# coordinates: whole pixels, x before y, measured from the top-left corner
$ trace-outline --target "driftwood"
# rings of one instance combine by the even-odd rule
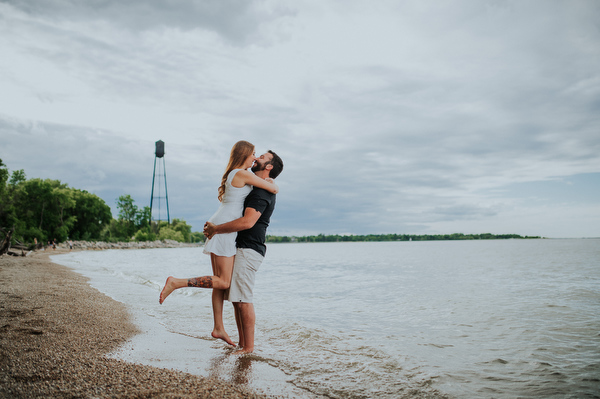
[[[22,249],[20,254],[19,254],[15,252],[11,251],[7,251],[6,254],[11,256],[24,257],[27,255],[25,253]]]
[[[27,256],[25,251],[29,252],[42,248],[41,243],[28,245],[24,243],[17,240],[12,245],[12,239],[14,228],[8,231],[5,229],[0,227],[0,232],[4,234],[5,237],[0,241],[0,256],[5,254],[13,256]],[[19,253],[13,250],[21,251]]]
[[[5,232],[5,236],[3,240],[0,243],[0,255],[7,254],[11,247],[11,245],[12,236],[14,229],[12,229],[7,232],[6,231],[2,229],[3,232]]]

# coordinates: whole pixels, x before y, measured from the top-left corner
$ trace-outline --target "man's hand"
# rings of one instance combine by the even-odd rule
[[[210,239],[216,234],[226,234],[246,230],[252,228],[261,216],[262,213],[251,207],[247,207],[244,211],[244,215],[241,217],[232,221],[217,225],[210,222],[205,222],[203,234]]]
[[[214,236],[215,232],[215,226],[214,224],[210,222],[206,222],[204,226],[204,228],[203,232],[206,238],[210,239]]]

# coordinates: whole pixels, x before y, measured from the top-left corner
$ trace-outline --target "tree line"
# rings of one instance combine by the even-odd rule
[[[83,190],[72,188],[58,180],[33,178],[28,180],[23,169],[10,172],[0,158],[0,239],[4,239],[11,234],[13,242],[28,244],[35,242],[42,244],[50,241],[63,242],[68,239],[75,240],[118,242],[135,240],[140,241],[149,241],[169,239],[181,242],[199,242],[204,240],[202,233],[192,233],[191,228],[184,220],[175,219],[170,223],[163,221],[158,223],[150,220],[150,207],[139,208],[129,194],[121,196],[117,199],[118,218],[114,220],[110,207],[98,196]]]
[[[299,237],[293,236],[268,236],[266,241],[274,243],[299,242],[353,242],[376,241],[425,241],[448,240],[479,240],[502,239],[539,239],[539,236],[523,236],[516,234],[492,234],[488,233],[480,234],[469,234],[455,233],[453,234],[421,235],[403,234],[380,234],[358,235],[323,235],[323,234]]]

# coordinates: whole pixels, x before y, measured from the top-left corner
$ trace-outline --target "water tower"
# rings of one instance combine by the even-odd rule
[[[155,219],[159,222],[161,221],[161,202],[166,203],[166,215],[168,223],[170,223],[166,174],[164,154],[165,154],[164,145],[165,143],[161,140],[156,142],[153,178],[152,183],[152,190],[150,208],[150,221],[153,220],[152,215],[154,214],[159,216]],[[164,196],[162,192],[163,185],[164,181]],[[161,163],[158,159],[162,159],[162,170],[161,167]],[[155,205],[157,209],[156,214],[154,210]],[[158,174],[157,171],[157,162],[158,164]],[[158,195],[155,195],[155,189],[156,191]],[[155,198],[157,203],[154,202]]]

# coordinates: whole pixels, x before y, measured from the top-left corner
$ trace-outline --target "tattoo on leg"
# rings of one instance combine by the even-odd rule
[[[203,277],[192,278],[188,279],[187,287],[209,288],[213,288],[212,276],[205,276]]]

